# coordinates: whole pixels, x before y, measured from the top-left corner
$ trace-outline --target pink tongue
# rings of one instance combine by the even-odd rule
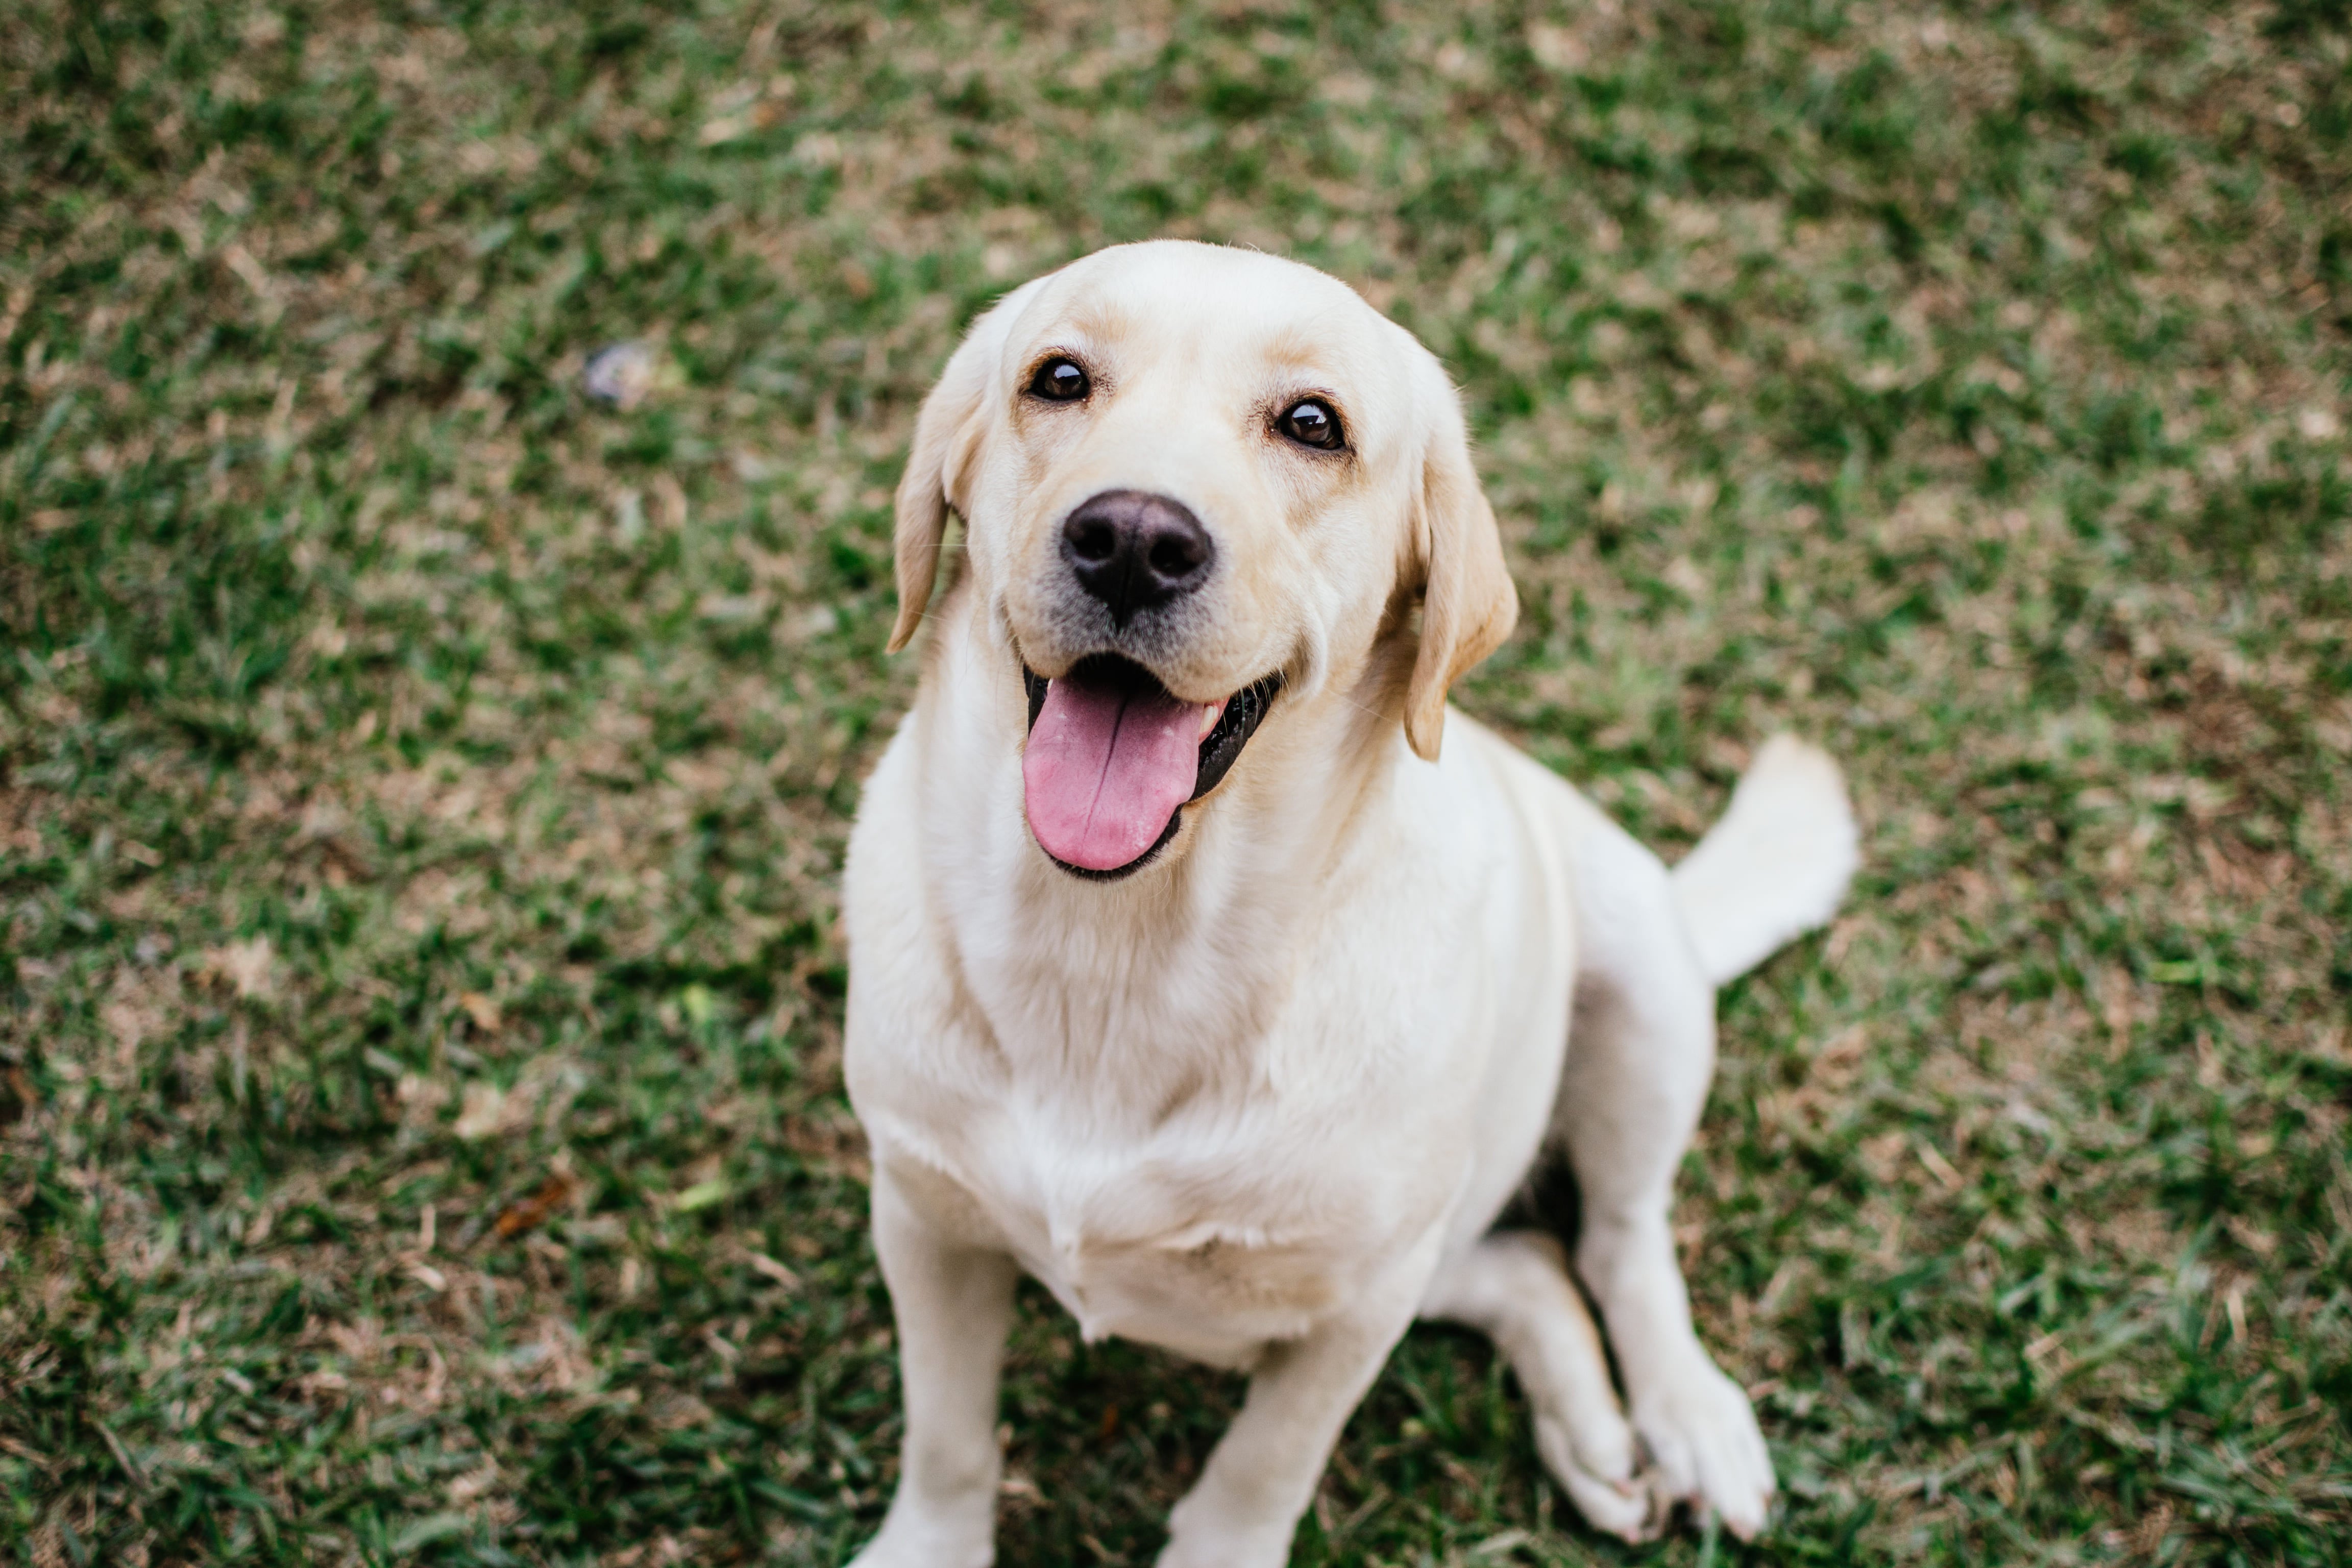
[[[1156,689],[1136,690],[1064,679],[1051,681],[1039,716],[1030,733],[1024,760],[1026,816],[1033,832],[1048,853],[1067,864],[1097,871],[1118,868],[1143,855],[1160,838],[1172,815],[1191,796],[1197,774],[1202,708]]]

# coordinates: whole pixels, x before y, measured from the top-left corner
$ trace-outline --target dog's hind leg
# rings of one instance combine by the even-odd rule
[[[1422,1306],[1423,1316],[1463,1323],[1486,1332],[1508,1360],[1531,1406],[1538,1450],[1548,1467],[1590,1524],[1633,1542],[1653,1537],[1659,1524],[1649,1493],[1635,1479],[1634,1437],[1612,1384],[1598,1331],[1568,1273],[1562,1250],[1551,1237],[1531,1232],[1502,1232],[1486,1237],[1466,1253],[1442,1265]]]
[[[1594,808],[1580,801],[1569,834],[1579,922],[1578,993],[1557,1117],[1579,1185],[1582,1223],[1575,1265],[1599,1307],[1623,1378],[1633,1426],[1651,1455],[1651,1481],[1664,1500],[1712,1511],[1743,1539],[1763,1528],[1775,1486],[1770,1459],[1746,1395],[1715,1364],[1696,1339],[1669,1220],[1675,1176],[1703,1108],[1715,1060],[1714,994],[1664,865]]]

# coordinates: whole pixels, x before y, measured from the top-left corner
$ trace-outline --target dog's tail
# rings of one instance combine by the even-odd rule
[[[1672,871],[1673,891],[1708,980],[1717,986],[1748,971],[1787,942],[1830,921],[1859,862],[1858,835],[1840,768],[1825,752],[1785,734],[1767,740],[1737,785],[1727,813]]]

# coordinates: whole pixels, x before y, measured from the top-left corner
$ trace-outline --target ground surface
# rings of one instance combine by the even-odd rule
[[[1172,233],[1263,246],[1335,269],[1437,347],[1465,386],[1527,605],[1517,637],[1462,696],[1670,850],[1690,841],[1759,735],[1793,726],[1851,761],[1871,858],[1845,919],[1726,994],[1726,1064],[1680,1211],[1704,1331],[1757,1396],[1788,1490],[1771,1537],[1622,1550],[1583,1532],[1538,1471],[1515,1389],[1478,1341],[1416,1331],[1351,1426],[1296,1555],[1299,1563],[2342,1562],[2352,1556],[2352,487],[2343,457],[2352,307],[2352,97],[2344,5],[1508,4],[862,8],[757,4],[7,5],[0,25],[0,1557],[25,1563],[840,1562],[877,1521],[896,1462],[889,1318],[861,1230],[861,1144],[840,1096],[836,868],[859,777],[909,693],[909,661],[887,659],[887,496],[919,396],[965,318],[1007,283],[1109,240]],[[1132,1348],[1087,1349],[1033,1300],[1010,1372],[1004,1563],[1144,1562],[1238,1389]],[[624,413],[583,397],[583,360],[616,339],[649,346],[643,400]]]

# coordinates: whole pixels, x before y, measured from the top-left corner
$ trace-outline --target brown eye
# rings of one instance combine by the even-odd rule
[[[1278,426],[1285,436],[1300,445],[1319,449],[1339,449],[1342,445],[1340,426],[1337,415],[1326,403],[1317,399],[1308,399],[1297,404],[1282,416]]]
[[[1031,395],[1054,402],[1073,402],[1086,397],[1090,390],[1090,381],[1083,368],[1067,357],[1055,357],[1045,362],[1035,373],[1027,389]]]

